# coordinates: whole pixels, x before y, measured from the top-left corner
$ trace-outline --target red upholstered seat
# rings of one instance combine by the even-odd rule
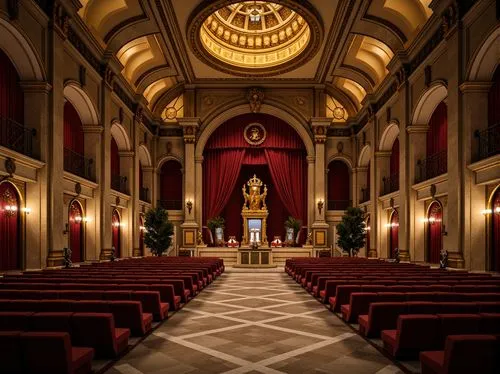
[[[72,312],[41,312],[33,315],[29,320],[29,330],[32,331],[59,332],[66,332],[71,334],[71,330],[70,319],[73,314]]]
[[[370,303],[376,301],[378,296],[376,292],[355,292],[350,294],[350,300],[349,304],[341,306],[342,318],[347,322],[351,323],[357,321],[359,315],[368,313]]]
[[[417,356],[420,351],[427,350],[433,350],[439,347],[439,318],[434,315],[402,315],[398,317],[397,330],[386,330],[382,331],[381,336],[384,344],[384,348],[394,357],[409,358],[413,358]]]
[[[72,311],[72,307],[73,301],[71,300],[40,300],[38,303],[38,307],[35,311],[46,312],[70,312]]]
[[[387,292],[383,291],[385,292],[378,292],[378,295],[377,302],[402,302],[406,301],[406,296],[404,292]]]
[[[0,331],[23,331],[27,329],[29,317],[34,313],[32,312],[14,312],[0,312]]]
[[[132,336],[142,336],[151,329],[153,316],[149,313],[143,313],[141,302],[135,301],[110,301],[109,304],[114,317],[116,326],[123,328],[130,328]]]
[[[128,291],[122,290],[116,290],[114,291],[106,291],[102,293],[103,298],[106,300],[122,300],[126,301],[127,300],[131,300],[131,292],[129,289]]]
[[[480,315],[476,314],[438,314],[440,321],[440,348],[444,347],[444,343],[448,335],[454,335],[477,334],[479,333],[480,323]]]
[[[109,301],[92,300],[90,301],[74,301],[72,307],[74,312],[78,312],[83,313],[87,312],[92,313],[110,313],[111,311]]]
[[[131,295],[132,300],[136,300],[141,302],[144,312],[153,314],[154,321],[161,321],[167,317],[168,313],[168,304],[164,304],[162,305],[159,292],[153,291],[134,291]]]
[[[425,301],[409,301],[406,303],[408,310],[408,314],[435,314],[437,311],[437,305],[435,302]]]
[[[91,347],[95,349],[96,358],[112,358],[117,356],[127,348],[130,334],[130,330],[123,328],[115,328],[114,319],[112,313],[76,313],[71,317],[72,335],[74,345]]]
[[[480,333],[483,334],[489,334],[500,335],[500,313],[481,313],[480,316],[481,317],[480,324]]]
[[[21,345],[24,359],[23,362],[25,371],[31,374],[56,374],[69,373],[82,374],[91,372],[91,363],[94,353],[94,349],[85,347],[72,347],[68,333],[49,332],[31,332],[21,334]]]
[[[341,285],[337,287],[334,303],[329,302],[332,306],[332,310],[335,312],[340,312],[341,308],[341,305],[348,304],[350,299],[350,296],[352,292],[357,292],[361,291],[361,285]]]
[[[406,302],[376,302],[370,304],[368,315],[362,315],[357,319],[360,324],[360,333],[368,337],[378,337],[382,330],[396,329],[398,316],[407,312]]]
[[[473,302],[438,302],[437,307],[438,313],[446,314],[457,313],[479,313],[479,307],[477,303]]]
[[[497,353],[497,342],[494,336],[490,335],[450,335],[446,340],[444,351],[425,351],[420,353],[420,358],[422,370],[422,374],[467,374],[471,373],[492,374],[498,373],[498,366],[496,366],[495,357]]]
[[[20,331],[0,331],[0,370],[3,372],[13,374],[19,374],[23,372],[22,365],[21,343],[20,340]]]
[[[434,301],[435,297],[435,293],[433,292],[409,292],[411,293],[407,293],[407,300],[410,301]]]
[[[479,308],[481,313],[500,313],[500,302],[478,302]]]

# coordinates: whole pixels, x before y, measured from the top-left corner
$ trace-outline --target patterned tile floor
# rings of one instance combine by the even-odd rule
[[[365,340],[356,334],[337,317],[315,300],[284,273],[253,273],[233,272],[229,270],[181,310],[174,315],[114,365],[106,374],[143,374],[226,373],[236,374],[251,373],[324,373],[347,374],[394,374],[403,372]]]

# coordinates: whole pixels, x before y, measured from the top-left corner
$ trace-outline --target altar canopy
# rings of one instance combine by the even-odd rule
[[[222,215],[226,221],[225,235],[235,235],[240,241],[242,229],[241,210],[244,201],[241,192],[242,185],[255,173],[269,188],[268,199],[269,214],[267,235],[270,241],[277,235],[283,238],[284,232],[283,224],[288,215],[301,219],[304,225],[307,224],[307,170],[306,153],[303,141],[292,127],[278,118],[263,114],[245,114],[233,118],[222,125],[212,134],[204,150],[203,175],[203,222],[217,215]],[[257,145],[250,144],[245,138],[244,133],[248,125],[256,122],[263,126],[265,134],[264,142]]]

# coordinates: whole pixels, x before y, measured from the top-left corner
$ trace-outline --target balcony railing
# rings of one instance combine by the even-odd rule
[[[118,175],[116,176],[112,176],[111,179],[111,188],[114,190],[128,195],[127,177]]]
[[[158,200],[158,206],[160,206],[164,209],[169,210],[182,210],[183,208],[182,204],[182,200]]]
[[[424,181],[438,176],[443,174],[447,172],[447,149],[445,149],[425,159],[417,161],[417,170],[415,183],[423,182]]]
[[[36,130],[34,129],[28,128],[21,124],[13,120],[6,118],[0,116],[0,145],[4,146],[15,151],[31,157],[33,156],[33,139],[36,135]]]
[[[399,190],[399,173],[395,173],[389,177],[384,177],[383,180],[383,190],[382,195],[385,195]]]
[[[144,187],[140,187],[139,192],[139,199],[142,201],[146,202],[151,203],[151,201],[149,195],[149,189]]]
[[[328,200],[328,210],[345,210],[349,207],[352,206],[352,201],[350,200]]]
[[[370,189],[368,188],[362,188],[361,191],[361,195],[359,200],[359,204],[366,203],[364,202],[370,201]]]
[[[67,148],[64,148],[64,170],[88,180],[95,181],[93,169],[94,163],[93,159],[87,158],[84,156]]]
[[[484,159],[496,155],[500,153],[500,123],[489,127],[485,130],[481,131],[477,130],[474,135],[477,140],[478,148],[477,158],[475,161],[483,160]]]

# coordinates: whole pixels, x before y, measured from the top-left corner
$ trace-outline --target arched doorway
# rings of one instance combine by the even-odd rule
[[[141,214],[139,218],[139,222],[140,226],[139,231],[139,248],[140,254],[141,256],[145,256],[144,243],[144,216]]]
[[[370,233],[371,229],[370,216],[368,215],[366,219],[365,227],[366,237],[365,242],[366,254],[367,256],[370,250]]]
[[[397,210],[394,210],[391,215],[390,224],[390,258],[395,258],[396,250],[399,246],[398,242],[399,240],[399,215]]]
[[[183,208],[182,200],[183,188],[183,183],[182,166],[177,160],[168,160],[162,164],[160,175],[160,204],[164,209],[171,210],[182,210]]]
[[[72,262],[79,262],[84,261],[84,250],[83,211],[82,207],[77,200],[73,200],[70,205],[69,210],[69,247],[72,252]]]
[[[439,263],[440,259],[440,253],[442,249],[442,207],[440,203],[434,200],[429,207],[428,211],[427,222],[428,226],[427,235],[427,258],[428,262],[433,263]]]
[[[491,254],[491,258],[490,267],[492,271],[500,271],[500,188],[499,186],[493,196],[491,204],[492,214],[492,233]]]
[[[112,245],[115,249],[115,257],[117,258],[121,257],[121,219],[119,214],[116,208],[113,212],[112,217]]]
[[[350,194],[350,170],[347,164],[340,160],[332,160],[328,166],[328,210],[346,210],[351,203]]]
[[[20,216],[20,198],[16,188],[9,182],[5,182],[0,184],[0,266],[0,270],[17,270],[21,268],[21,255],[20,251],[21,245],[20,231],[21,227]]]

